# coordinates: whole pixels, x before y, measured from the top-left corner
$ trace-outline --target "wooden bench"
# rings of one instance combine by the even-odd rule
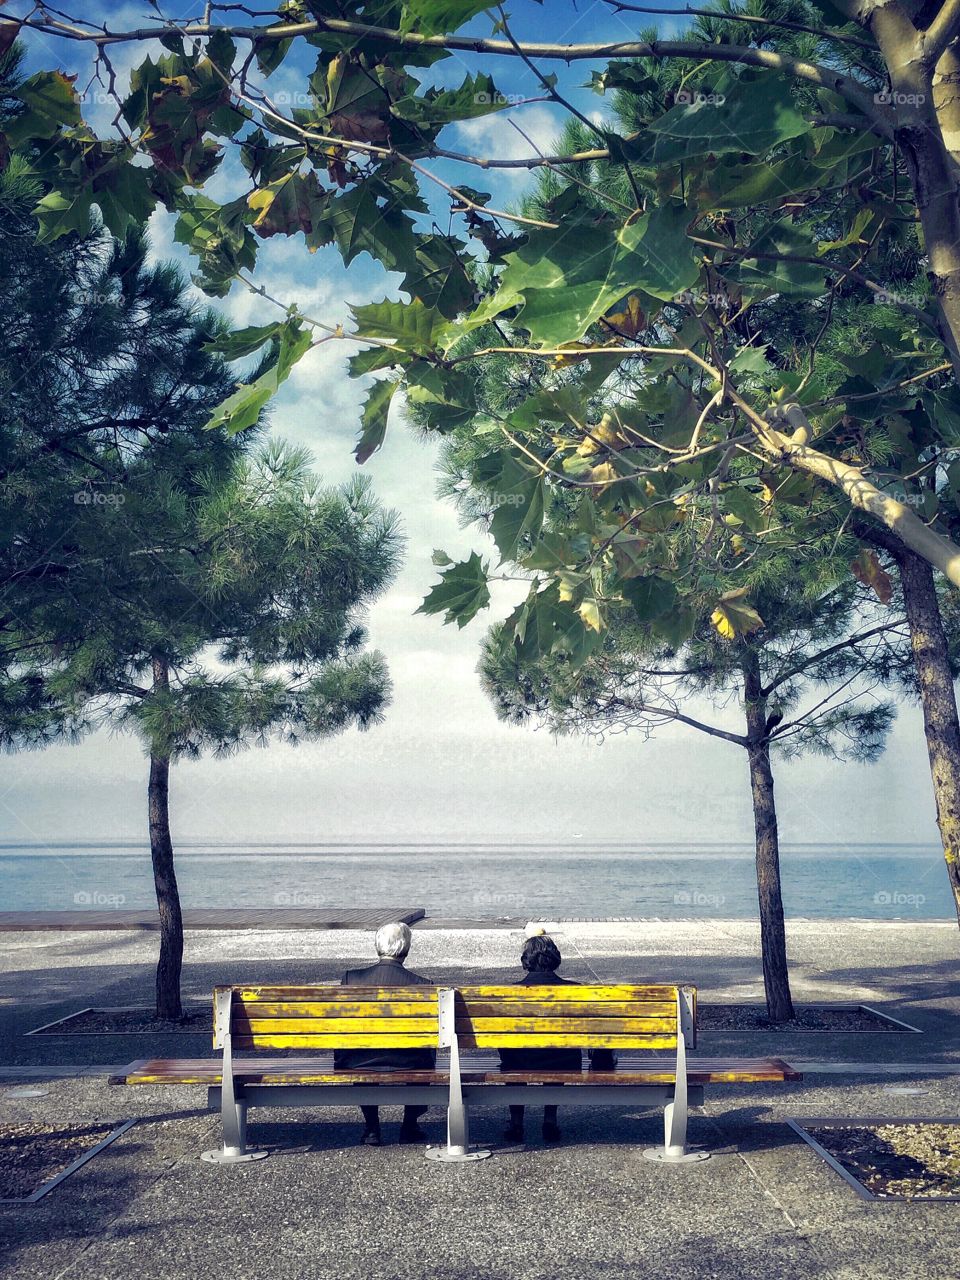
[[[643,1152],[648,1159],[676,1162],[704,1159],[708,1153],[688,1150],[686,1140],[688,1106],[702,1104],[705,1086],[717,1084],[797,1081],[803,1077],[778,1058],[686,1060],[687,1049],[696,1049],[696,990],[686,986],[620,984],[612,986],[559,985],[372,988],[352,987],[217,987],[214,994],[214,1047],[222,1050],[222,1060],[145,1060],[131,1064],[111,1082],[130,1084],[206,1084],[210,1103],[221,1108],[223,1148],[202,1154],[205,1160],[226,1164],[261,1158],[269,1153],[246,1149],[246,1120],[249,1107],[384,1104],[433,1104],[447,1107],[447,1145],[426,1150],[428,1158],[452,1162],[482,1158],[491,1152],[471,1147],[468,1120],[470,1108],[487,1105],[529,1104],[663,1106],[665,1145]],[[518,1071],[501,1069],[494,1050],[508,1048],[613,1048],[621,1055],[616,1070]],[[449,1064],[433,1070],[335,1070],[330,1051],[341,1048],[429,1048],[449,1050]],[[322,1051],[311,1057],[233,1058],[236,1051],[305,1050]]]

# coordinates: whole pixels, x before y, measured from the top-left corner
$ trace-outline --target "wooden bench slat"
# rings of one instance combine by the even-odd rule
[[[327,1017],[352,1018],[437,1018],[437,1002],[432,1000],[393,1000],[345,1001],[347,1000],[245,1002],[234,1005],[234,1015],[260,1020],[271,1019],[309,1019]]]
[[[509,1084],[544,1084],[625,1086],[674,1082],[675,1058],[622,1058],[615,1071],[547,1072],[499,1071],[494,1059],[488,1058],[465,1058],[462,1065],[464,1083]],[[333,1071],[331,1054],[302,1059],[266,1058],[260,1057],[234,1061],[235,1077],[242,1082],[269,1084],[302,1083],[349,1084],[353,1083],[416,1084],[447,1083],[446,1071]],[[689,1084],[775,1082],[802,1081],[802,1074],[777,1057],[719,1059],[699,1058],[688,1060],[687,1078]],[[110,1083],[139,1084],[219,1084],[221,1080],[221,1060],[212,1059],[143,1059],[132,1063],[110,1079]]]
[[[526,1033],[513,1036],[506,1032],[494,1033],[465,1032],[458,1037],[461,1048],[576,1048],[581,1047],[642,1048],[654,1049],[675,1047],[677,1042],[676,1035],[658,1033],[622,1035],[586,1031],[576,1034],[559,1034],[554,1032],[542,1034]]]
[[[584,1019],[596,1017],[605,1018],[664,1018],[676,1021],[676,1003],[665,1001],[629,1001],[589,1002],[585,1001],[539,1002],[535,997],[529,996],[522,1001],[511,1002],[471,1000],[467,1002],[457,1002],[456,1008],[458,1017],[468,1014],[472,1018],[503,1017],[507,1011],[511,1017],[574,1017]]]
[[[428,1010],[423,1017],[385,1017],[369,1018],[353,1017],[344,1019],[278,1018],[263,1019],[247,1016],[246,1010],[235,1013],[232,1023],[233,1038],[240,1036],[281,1035],[293,1034],[306,1035],[326,1034],[379,1037],[412,1033],[437,1039],[438,1019],[436,1012]],[[343,1031],[338,1027],[342,1021]]]
[[[437,1032],[434,1026],[430,1031],[374,1035],[370,1034],[353,1034],[333,1031],[301,1034],[261,1034],[250,1036],[241,1033],[232,1035],[233,1048],[244,1051],[264,1048],[281,1049],[315,1048],[322,1049],[369,1048],[375,1050],[385,1050],[397,1048],[437,1048]]]
[[[265,986],[261,987],[239,986],[223,986],[214,989],[221,991],[233,991],[235,1000],[244,1004],[261,1002],[291,1002],[308,1001],[335,1002],[388,1001],[398,997],[407,1002],[437,1004],[437,988],[431,986],[379,987],[347,986],[318,984],[306,987]]]
[[[631,1002],[641,1000],[676,1002],[677,986],[649,986],[636,984],[598,985],[546,985],[532,987],[516,985],[504,986],[482,985],[456,987],[458,1000],[468,1004],[473,1000],[485,1000],[529,1002],[548,1004],[575,1002],[590,1002],[610,1000]]]
[[[587,1034],[591,1036],[607,1034],[623,1035],[657,1033],[676,1034],[676,1019],[633,1017],[626,1018],[610,1017],[596,1017],[588,1018],[555,1016],[493,1017],[478,1017],[462,1015],[456,1019],[457,1035],[508,1033],[512,1036],[534,1034]]]

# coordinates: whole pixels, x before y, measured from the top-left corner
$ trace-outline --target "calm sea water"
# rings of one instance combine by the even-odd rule
[[[420,906],[434,917],[540,917],[751,918],[757,914],[753,854],[748,846],[597,845],[578,842],[559,845],[410,844],[250,845],[181,842],[176,853],[183,904],[195,907],[333,907]],[[786,845],[782,857],[785,906],[788,916],[813,918],[950,919],[954,914],[940,850],[926,846],[854,846]],[[0,910],[145,908],[155,904],[147,846],[102,841],[67,845],[0,845]]]

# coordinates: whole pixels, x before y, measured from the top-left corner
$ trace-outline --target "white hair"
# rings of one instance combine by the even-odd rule
[[[378,956],[404,959],[408,954],[412,940],[412,932],[406,923],[395,922],[380,926],[375,935],[375,946]]]

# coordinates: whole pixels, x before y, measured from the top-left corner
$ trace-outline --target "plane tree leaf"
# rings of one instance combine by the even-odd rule
[[[732,640],[747,636],[762,629],[763,621],[759,614],[744,599],[747,593],[746,587],[725,593],[720,598],[712,614],[710,620],[719,635],[728,640]]]
[[[727,74],[721,77],[713,91],[680,90],[677,105],[654,121],[626,148],[627,154],[647,165],[658,166],[703,156],[742,153],[757,156],[763,155],[776,145],[809,132],[809,125],[794,105],[789,80],[773,72],[744,71],[738,75]]]
[[[478,612],[490,605],[490,596],[487,578],[487,566],[474,551],[468,559],[451,565],[440,574],[440,581],[431,590],[418,609],[417,613],[432,614],[444,613],[444,623],[456,622],[460,629],[474,618]]]
[[[354,451],[357,463],[363,465],[382,445],[386,432],[390,405],[398,385],[395,381],[382,379],[375,382],[369,392],[363,408],[361,422],[361,434]]]
[[[698,281],[700,268],[685,230],[690,214],[680,205],[653,209],[632,223],[617,230],[581,224],[569,229],[533,232],[527,243],[507,258],[497,297],[510,306],[515,299],[524,301],[517,320],[536,340],[552,347],[577,340],[606,312],[629,294],[645,295],[668,301]]]

